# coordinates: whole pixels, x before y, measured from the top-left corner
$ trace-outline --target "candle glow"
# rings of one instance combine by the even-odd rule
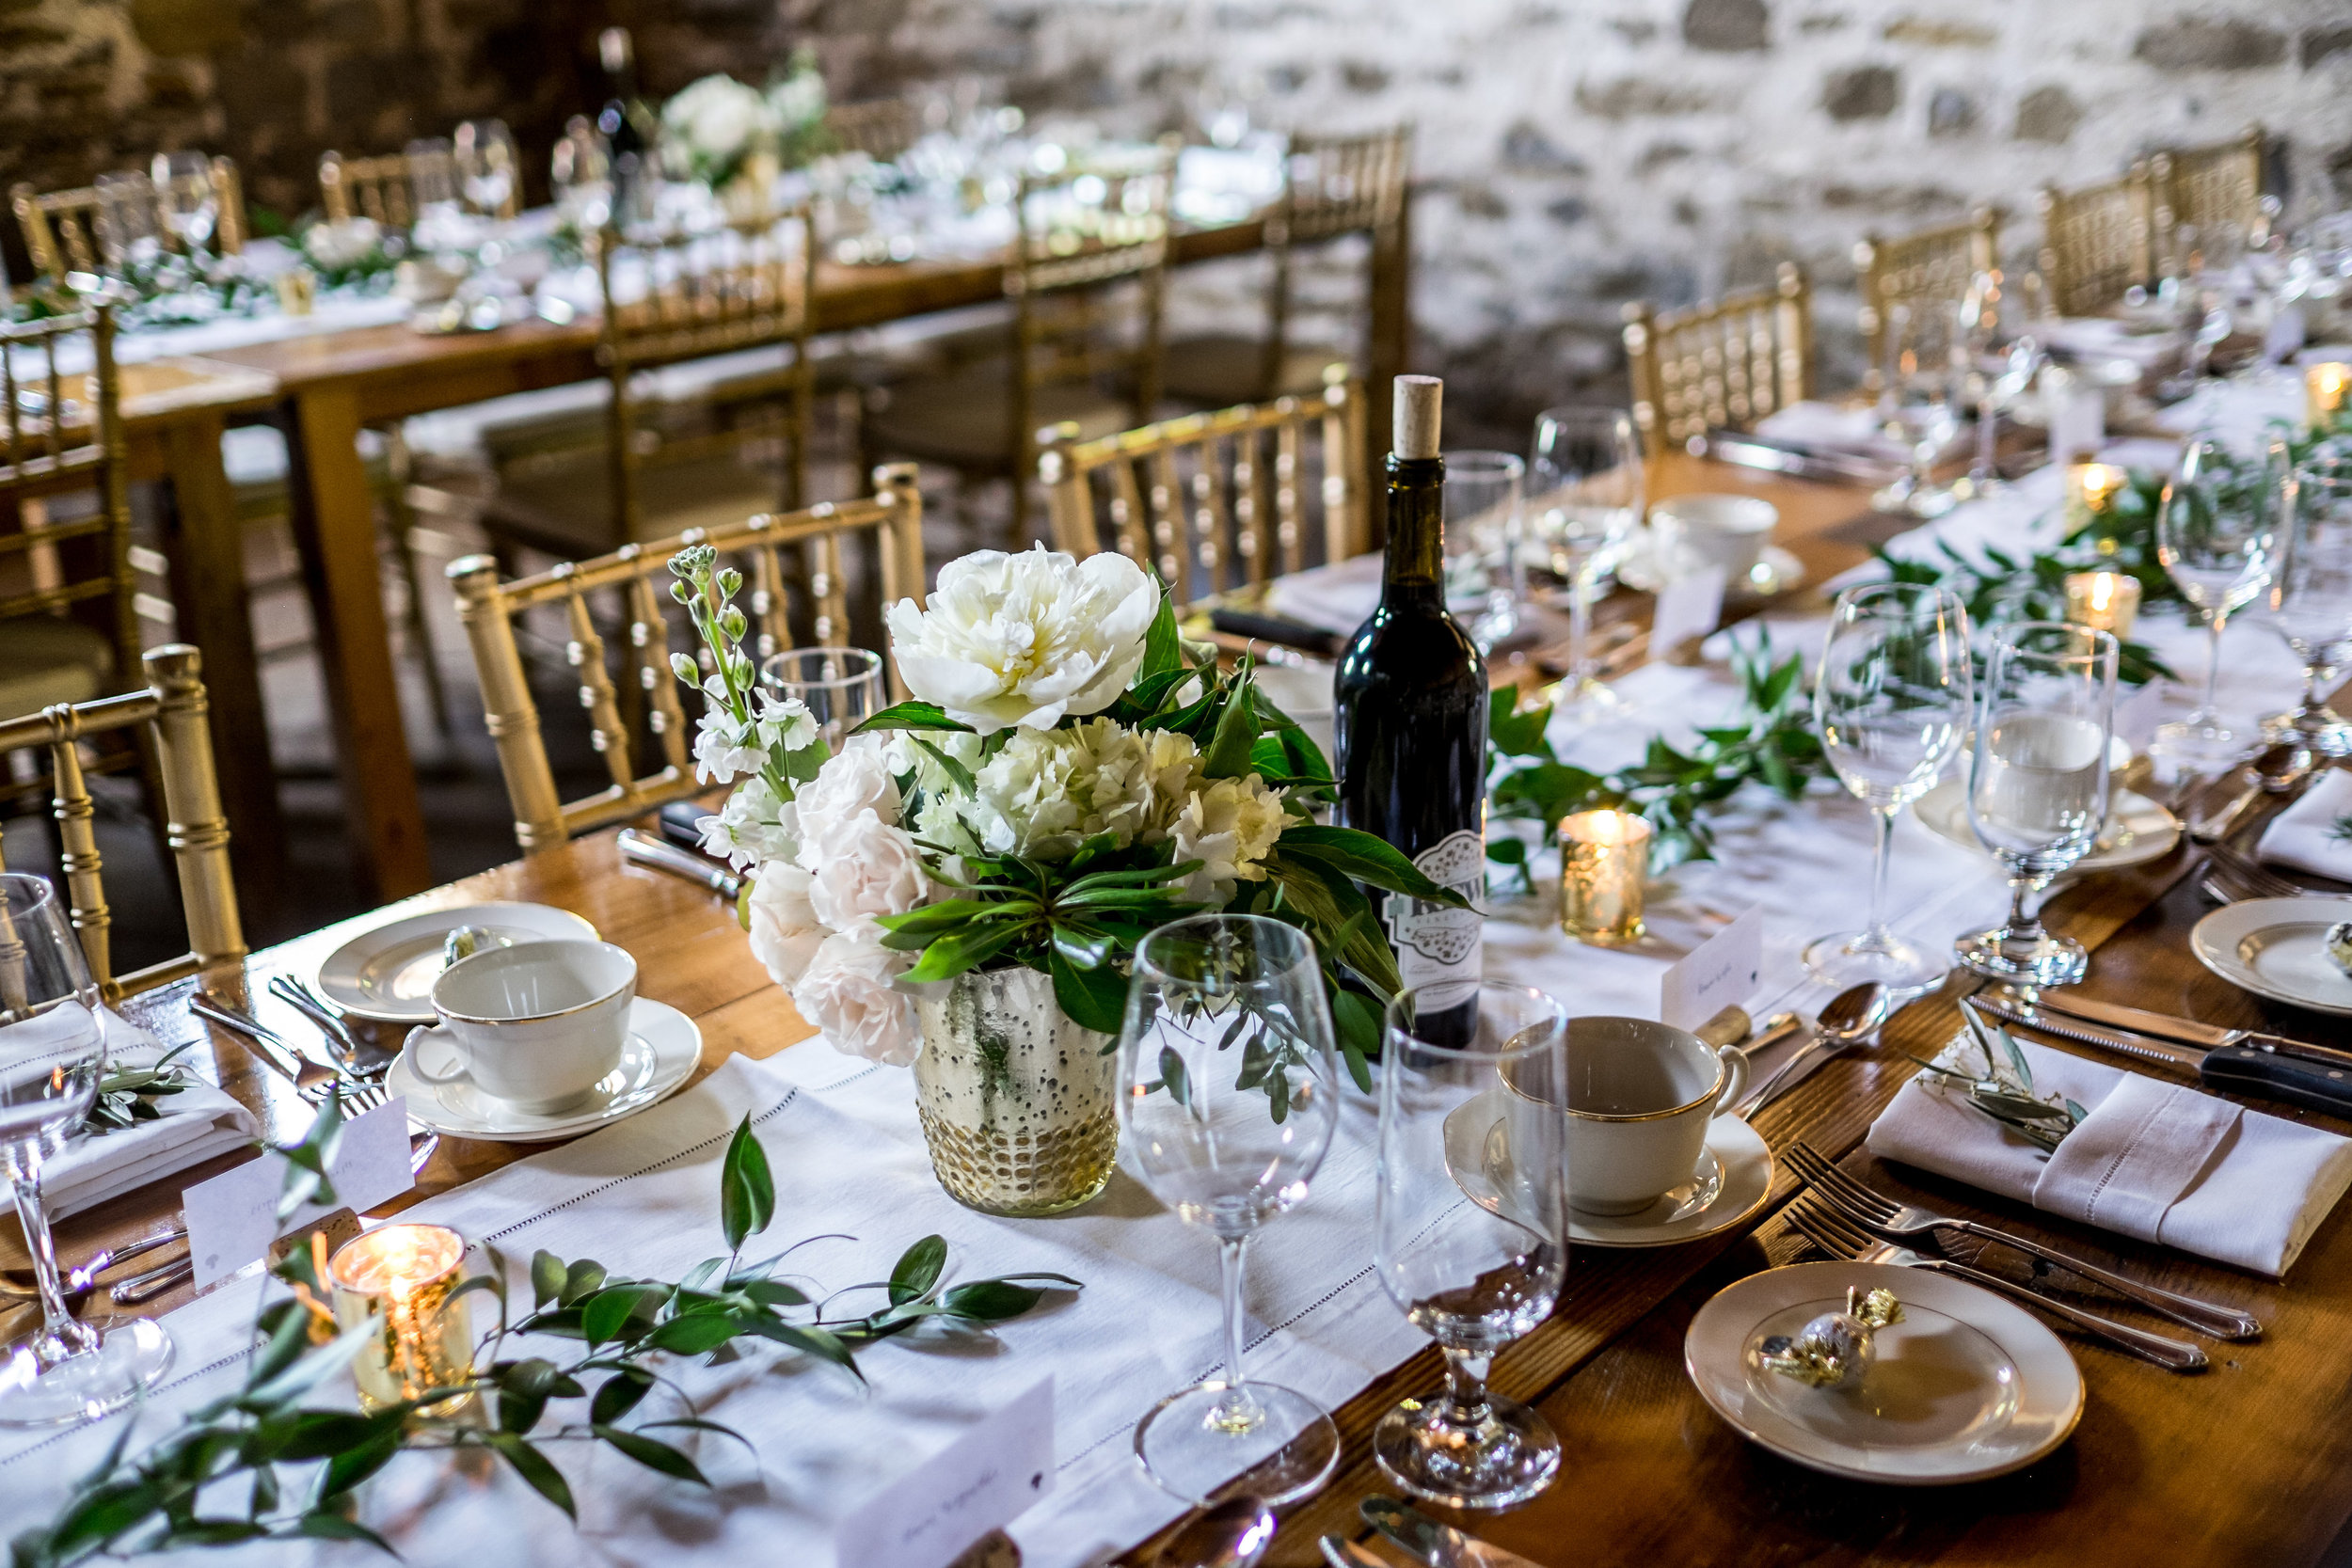
[[[466,1243],[455,1230],[431,1225],[398,1224],[380,1227],[355,1239],[337,1251],[327,1267],[338,1322],[348,1328],[375,1316],[382,1331],[362,1349],[352,1365],[363,1409],[375,1410],[469,1382],[473,1373],[470,1323],[463,1302],[450,1300],[461,1281]],[[431,1406],[433,1414],[448,1414],[469,1402],[470,1394]]]
[[[2352,393],[2352,364],[2329,361],[2308,365],[2305,377],[2309,425],[2315,431],[2324,432],[2336,428],[2343,420],[2348,393]]]
[[[1646,820],[1627,812],[1604,809],[1567,815],[1559,824],[1562,863],[1562,928],[1574,939],[1597,945],[1624,945],[1637,941],[1644,932],[1644,896],[1652,828]]]
[[[2135,624],[2141,595],[2138,580],[2123,573],[2101,571],[2069,574],[2063,581],[2067,601],[2066,619],[2073,623],[2113,633],[2120,639],[2128,636]]]

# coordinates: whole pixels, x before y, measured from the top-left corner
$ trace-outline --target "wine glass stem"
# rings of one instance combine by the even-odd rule
[[[1978,454],[1971,477],[1981,486],[1990,483],[1994,476],[1995,450],[1997,428],[1997,411],[1993,398],[1989,393],[1979,400],[1979,408]]]
[[[1872,808],[1875,820],[1875,849],[1869,910],[1864,945],[1884,947],[1887,943],[1886,911],[1891,858],[1891,842],[1899,805],[1889,803]]]
[[[1244,1373],[1244,1360],[1247,1323],[1244,1300],[1245,1257],[1248,1234],[1218,1236],[1226,1343],[1225,1394],[1213,1419],[1227,1431],[1246,1431],[1256,1424],[1259,1406],[1247,1391]]]
[[[2211,724],[2218,721],[2217,699],[2222,639],[2227,616],[2217,612],[2210,620],[2208,661],[2202,698],[2196,719],[2199,722]]]
[[[1486,1379],[1491,1363],[1491,1354],[1441,1347],[1446,1362],[1447,1423],[1458,1430],[1476,1431],[1490,1418],[1486,1388]]]
[[[24,1243],[31,1257],[44,1323],[44,1338],[67,1353],[87,1347],[87,1332],[70,1316],[59,1280],[54,1242],[46,1216],[41,1191],[41,1157],[38,1147],[19,1146],[8,1150],[7,1164]]]
[[[1591,619],[1590,592],[1590,575],[1586,563],[1579,562],[1570,583],[1570,619],[1568,657],[1571,689],[1579,689],[1591,673],[1589,652]]]

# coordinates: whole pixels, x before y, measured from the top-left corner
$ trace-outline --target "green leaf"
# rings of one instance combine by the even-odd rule
[[[1138,680],[1147,681],[1155,677],[1188,673],[1184,664],[1182,643],[1171,597],[1163,583],[1159,605],[1146,632],[1143,657],[1137,671]]]
[[[1211,743],[1205,750],[1200,766],[1205,778],[1237,778],[1250,771],[1251,749],[1260,733],[1252,698],[1252,686],[1245,675],[1232,687],[1227,696]]]
[[[850,1372],[861,1382],[865,1381],[847,1345],[840,1337],[829,1330],[812,1325],[793,1324],[765,1312],[744,1320],[743,1332],[768,1338],[815,1355]]]
[[[314,1510],[305,1513],[278,1532],[281,1536],[358,1543],[370,1545],[395,1559],[400,1555],[381,1535],[362,1524],[331,1512]]]
[[[926,730],[974,733],[972,726],[948,719],[942,708],[933,704],[909,701],[895,705],[868,717],[851,731],[851,735],[901,730],[908,731]]]
[[[481,1440],[503,1456],[526,1483],[577,1522],[577,1512],[568,1484],[558,1470],[538,1449],[512,1432],[493,1431],[483,1434]]]
[[[722,1172],[722,1227],[730,1250],[739,1249],[746,1238],[765,1230],[773,1217],[775,1196],[772,1177],[765,1152],[754,1134],[748,1113],[738,1126],[726,1150]]]
[[[635,1462],[658,1472],[707,1487],[710,1483],[691,1459],[679,1449],[637,1433],[625,1431],[606,1424],[593,1424],[591,1430],[596,1435]]]
[[[977,967],[1025,935],[1025,925],[995,922],[978,930],[950,932],[933,937],[923,948],[923,958],[902,977],[911,984],[948,979]]]
[[[573,1261],[566,1271],[564,1281],[557,1295],[558,1306],[572,1307],[583,1296],[598,1289],[606,1279],[606,1271],[601,1264],[590,1259]]]
[[[971,769],[932,743],[914,736],[914,743],[932,757],[948,775],[966,797],[975,797],[978,793],[977,780]]]
[[[535,1307],[544,1307],[560,1294],[568,1276],[568,1270],[563,1260],[545,1249],[534,1252],[531,1266],[531,1275]]]
[[[1490,695],[1488,727],[1490,745],[1505,754],[1541,757],[1550,755],[1544,736],[1552,710],[1549,704],[1520,712],[1518,707],[1519,693],[1516,684],[1495,689]]]
[[[1162,1047],[1159,1057],[1159,1066],[1162,1085],[1176,1103],[1190,1108],[1190,1087],[1187,1070],[1183,1057],[1172,1045]]]
[[[346,1495],[379,1470],[401,1449],[402,1425],[396,1421],[369,1441],[356,1448],[345,1449],[329,1457],[320,1479],[315,1497],[320,1505]]]
[[[983,1280],[954,1287],[944,1293],[941,1303],[953,1316],[991,1323],[1016,1318],[1030,1310],[1043,1298],[1042,1291],[1000,1280]]]
[[[285,1434],[269,1446],[268,1459],[294,1463],[318,1460],[373,1442],[388,1429],[398,1433],[405,1415],[399,1411],[365,1416],[347,1412],[306,1410],[295,1412]]]
[[[657,1325],[644,1340],[645,1347],[688,1356],[703,1354],[724,1343],[739,1331],[736,1320],[725,1315],[694,1315],[671,1318]]]
[[[590,1418],[592,1424],[604,1425],[615,1421],[636,1407],[657,1384],[653,1374],[639,1367],[626,1366],[613,1372],[597,1389],[591,1402]]]
[[[934,1234],[918,1241],[904,1252],[892,1271],[887,1289],[889,1300],[894,1307],[925,1296],[937,1282],[944,1269],[947,1254],[947,1244],[942,1236]]]
[[[624,1285],[601,1291],[581,1306],[580,1335],[593,1347],[622,1338],[630,1320],[656,1304],[665,1293],[660,1285]]]
[[[1459,893],[1433,882],[1398,849],[1372,834],[1356,830],[1309,824],[1284,830],[1277,846],[1285,854],[1310,857],[1333,864],[1354,879],[1376,887],[1454,908],[1469,908],[1469,900]]]
[[[1107,963],[1091,970],[1077,969],[1056,947],[1046,954],[1046,967],[1054,986],[1057,1002],[1066,1015],[1082,1027],[1098,1033],[1117,1037],[1122,1027],[1128,981]]]

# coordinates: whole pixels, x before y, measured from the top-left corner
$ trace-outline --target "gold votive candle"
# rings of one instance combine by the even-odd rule
[[[441,1226],[389,1223],[346,1243],[330,1259],[328,1270],[336,1319],[346,1330],[373,1317],[379,1321],[379,1331],[359,1352],[353,1364],[361,1407],[370,1412],[467,1383],[474,1375],[469,1317],[464,1298],[451,1299],[463,1280],[466,1242],[456,1231]],[[427,1408],[441,1416],[463,1406],[471,1397],[465,1394]]]
[[[2097,571],[2068,574],[2064,580],[2068,622],[2114,634],[2118,639],[2127,638],[2134,626],[2141,596],[2141,586],[2135,578],[2120,572]]]
[[[2065,518],[2070,534],[2105,517],[2116,496],[2129,481],[2125,469],[2113,465],[2088,461],[2070,465],[2065,481]]]
[[[317,278],[314,273],[305,266],[297,266],[277,276],[274,286],[282,314],[292,317],[307,317],[313,312]]]
[[[2344,424],[2347,399],[2352,397],[2352,363],[2327,361],[2308,365],[2305,375],[2309,424],[2316,432],[2330,432]]]
[[[1635,942],[1644,933],[1644,895],[1652,829],[1641,816],[1614,809],[1599,809],[1565,816],[1559,824],[1562,863],[1562,926],[1567,936],[1600,946]]]

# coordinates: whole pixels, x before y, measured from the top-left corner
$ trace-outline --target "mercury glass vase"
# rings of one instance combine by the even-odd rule
[[[1049,975],[1017,966],[968,973],[931,988],[916,1002],[924,1045],[914,1068],[919,1116],[938,1180],[952,1197],[980,1212],[1009,1216],[1050,1215],[1087,1203],[1104,1189],[1114,1166],[1118,1137],[1113,1093],[1116,1061],[1112,1037],[1076,1025],[1057,1006]]]

